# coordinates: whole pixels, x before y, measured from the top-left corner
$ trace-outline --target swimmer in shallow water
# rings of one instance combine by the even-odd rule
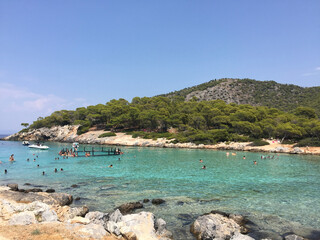
[[[253,161],[254,165],[257,165],[257,161]]]
[[[10,163],[11,162],[15,161],[14,156],[14,154],[12,154],[9,159]]]
[[[43,170],[42,175],[45,175],[45,172]]]
[[[201,159],[198,161],[201,163],[204,161]]]
[[[113,167],[112,163],[110,166],[109,164],[109,168],[112,168]]]
[[[63,171],[63,168],[61,168],[60,171]]]
[[[54,170],[55,174],[57,172],[57,168],[55,168]]]
[[[4,173],[7,174],[7,169],[6,170],[5,168]]]
[[[202,169],[206,169],[206,168],[205,164],[202,168]]]

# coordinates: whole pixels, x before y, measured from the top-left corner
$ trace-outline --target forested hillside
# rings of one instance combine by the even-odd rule
[[[227,103],[248,104],[255,106],[265,106],[277,108],[284,111],[291,111],[299,106],[310,107],[314,108],[317,114],[320,115],[320,87],[305,88],[294,85],[280,84],[273,81],[259,81],[248,79],[226,79],[214,80],[192,87],[187,88],[166,94],[160,95],[166,97],[181,96],[188,101],[194,97],[200,100],[215,100],[219,99],[223,100]]]
[[[278,109],[261,106],[239,105],[232,103],[228,104],[221,100],[203,101],[196,101],[194,98],[189,101],[184,101],[184,97],[179,97],[175,96],[170,98],[164,97],[141,98],[137,97],[133,99],[131,103],[124,99],[112,100],[104,104],[79,108],[74,111],[70,111],[64,110],[55,112],[49,116],[44,118],[40,118],[32,124],[29,128],[51,127],[57,125],[80,124],[78,134],[82,134],[94,126],[99,129],[107,129],[113,131],[127,131],[135,137],[140,136],[147,138],[167,137],[175,142],[189,142],[209,144],[224,141],[245,141],[263,138],[277,138],[298,141],[308,138],[312,138],[311,142],[315,142],[320,140],[320,122],[314,109],[306,107],[299,107],[290,112],[284,112]]]

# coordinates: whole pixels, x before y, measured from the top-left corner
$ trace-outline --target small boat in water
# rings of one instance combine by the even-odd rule
[[[49,149],[49,147],[41,144],[39,142],[38,144],[34,144],[27,146],[30,148],[38,149],[45,150]]]
[[[79,147],[79,143],[78,142],[74,142],[72,145],[73,148],[78,148]]]
[[[27,141],[23,141],[22,144],[22,145],[27,146],[31,144]]]

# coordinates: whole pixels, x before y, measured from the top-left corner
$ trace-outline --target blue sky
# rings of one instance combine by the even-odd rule
[[[320,86],[320,0],[273,0],[267,1],[245,0],[196,1],[184,0],[91,1],[71,0],[41,1],[25,0],[0,0],[0,133],[10,133],[21,129],[20,122],[31,122],[38,117],[50,115],[55,110],[67,109],[107,102],[112,99],[124,98],[130,101],[135,96],[152,96],[199,84],[211,80],[225,77],[242,78],[252,78],[258,80],[273,80],[281,83],[294,84],[306,87]]]

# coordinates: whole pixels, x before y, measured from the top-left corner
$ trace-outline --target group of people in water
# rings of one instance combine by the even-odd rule
[[[67,148],[65,149],[60,150],[59,155],[65,157],[78,157],[78,152],[77,148],[74,148],[74,151],[71,147],[70,150]]]
[[[261,159],[278,159],[280,158],[278,157],[275,158],[275,155],[270,156],[270,155],[265,156],[261,155]],[[257,161],[255,159],[253,162],[254,165],[257,165]],[[227,151],[226,156],[229,157],[230,153],[228,152]],[[232,156],[236,156],[236,153],[232,153]],[[246,158],[246,156],[243,156],[242,159],[245,160]],[[279,154],[276,155],[279,156]]]
[[[12,154],[9,158],[9,162],[13,162],[15,161],[14,156],[14,154]],[[36,162],[36,159],[39,156],[34,154],[33,154],[36,158],[35,158],[34,157],[33,162]],[[8,172],[8,170],[6,169],[4,169],[4,173],[7,174]],[[57,168],[55,168],[54,171],[55,173],[58,172]],[[27,158],[26,161],[29,162],[30,162],[30,158]],[[61,173],[63,170],[64,172],[63,168],[60,168]],[[41,167],[39,166],[41,165],[37,164],[37,168]],[[45,175],[45,171],[44,172],[43,170],[42,175]],[[55,158],[55,160],[59,160],[59,156],[58,158]],[[0,164],[2,163],[0,160]]]

